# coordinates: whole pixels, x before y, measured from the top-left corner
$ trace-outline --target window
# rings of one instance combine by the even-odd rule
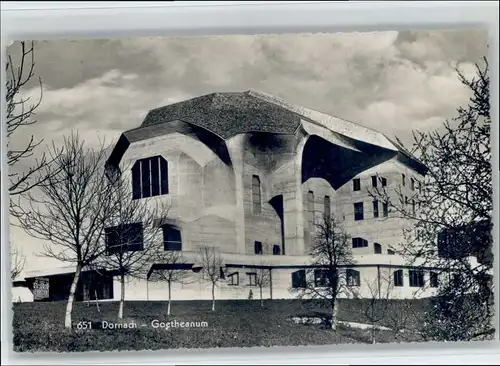
[[[257,277],[256,273],[252,273],[254,272],[250,273],[247,273],[248,278],[249,282],[248,285],[251,286],[256,286],[256,275]]]
[[[395,254],[394,250],[390,249],[387,249],[387,254],[390,255],[395,255]]]
[[[372,183],[372,187],[376,188],[377,186],[377,176],[371,176]]]
[[[306,274],[305,270],[297,270],[299,271],[292,272],[292,288],[306,288]]]
[[[329,196],[327,194],[324,198],[324,214],[325,218],[330,218],[331,214],[331,201]]]
[[[379,217],[379,213],[378,200],[374,200],[373,203],[373,216],[374,218],[378,218]]]
[[[438,286],[438,273],[436,272],[431,271],[430,274],[430,287],[433,288],[437,288]]]
[[[124,253],[130,251],[143,251],[143,227],[142,223],[134,223],[130,224],[125,224],[113,227],[105,228],[105,243],[108,255],[119,253]]]
[[[261,186],[260,179],[257,175],[253,175],[252,180],[252,197],[253,209],[253,213],[260,213],[261,211]]]
[[[381,183],[382,187],[386,187],[387,185],[387,179],[382,177],[381,179]]]
[[[354,237],[356,238],[352,238],[352,247],[355,248],[359,248],[368,247],[368,241],[364,239],[359,237]]]
[[[324,269],[315,269],[314,272],[314,279],[315,287],[323,287],[328,286],[328,281],[329,283],[328,276],[328,271]]]
[[[181,233],[179,229],[173,226],[169,225],[165,225],[162,227],[163,231],[163,235],[164,251],[182,251],[182,244]]]
[[[353,180],[353,191],[360,191],[360,179],[358,178],[354,179]]]
[[[405,174],[402,174],[402,185],[405,186],[406,184],[406,178]]]
[[[404,204],[407,205],[408,205],[409,201],[408,197],[406,196],[405,195]]]
[[[238,272],[234,272],[234,273],[228,275],[228,280],[229,280],[228,284],[231,285],[239,285],[239,274]]]
[[[410,287],[423,287],[424,285],[424,275],[423,271],[417,270],[410,270],[409,273],[409,281]]]
[[[309,231],[312,232],[314,231],[314,193],[313,191],[309,191],[307,195],[307,211],[308,219]]]
[[[422,183],[420,182],[418,182],[418,188],[420,195],[422,192]]]
[[[415,189],[415,181],[412,177],[410,180],[411,186],[411,190],[414,191]]]
[[[279,245],[273,245],[273,255],[280,255],[281,249]]]
[[[363,202],[357,202],[359,203],[354,203],[354,217],[355,221],[363,220],[364,218]]]
[[[346,278],[347,286],[352,286],[359,287],[360,285],[360,272],[352,269],[347,269],[346,272]]]
[[[254,244],[254,253],[257,254],[263,254],[263,251],[262,242],[258,241],[255,241]]]
[[[403,270],[396,270],[393,275],[394,277],[394,286],[397,287],[403,287],[404,285],[404,281]]]
[[[168,163],[163,157],[158,156],[137,160],[132,167],[132,193],[133,199],[137,199],[150,197],[167,194],[169,193],[168,180]]]
[[[412,213],[415,214],[416,210],[416,204],[414,199],[412,199]]]
[[[377,254],[382,254],[382,248],[381,244],[377,243],[374,243],[374,253]]]
[[[389,207],[388,209],[388,204],[387,202],[383,202],[383,217],[388,217]]]

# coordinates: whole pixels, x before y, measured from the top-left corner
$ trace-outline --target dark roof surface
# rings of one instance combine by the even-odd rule
[[[152,110],[147,115],[141,127],[145,127],[177,120],[182,120],[205,128],[225,139],[246,132],[267,132],[293,134],[300,125],[300,116],[280,106],[255,97],[246,93],[213,93]]]

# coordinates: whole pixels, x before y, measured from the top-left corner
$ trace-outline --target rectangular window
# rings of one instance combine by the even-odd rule
[[[105,243],[108,255],[133,251],[139,251],[143,250],[143,227],[142,223],[134,223],[130,224],[125,224],[113,227],[105,228]]]
[[[252,197],[253,209],[253,213],[260,213],[261,211],[261,186],[260,179],[257,175],[253,175],[252,180]]]
[[[160,180],[161,186],[161,193],[162,195],[170,193],[169,192],[168,169],[168,162],[164,158],[160,157],[160,172],[161,178],[160,176],[161,182]]]
[[[414,191],[415,189],[415,181],[412,177],[410,180],[411,186],[411,190]]]
[[[383,202],[383,217],[388,217],[389,207],[388,209],[388,204],[387,202]]]
[[[394,250],[390,249],[387,249],[387,254],[390,255],[395,255],[395,254]]]
[[[423,287],[424,285],[424,272],[419,270],[410,270],[409,273],[409,281],[410,287]]]
[[[404,285],[404,283],[403,270],[398,270],[394,271],[394,286],[397,287],[403,287]]]
[[[281,251],[280,246],[278,245],[273,245],[273,255],[280,255]]]
[[[436,272],[431,271],[430,274],[430,287],[433,288],[437,288],[439,284],[438,277],[438,273]]]
[[[382,187],[386,187],[387,185],[387,179],[385,178],[381,178],[381,183]]]
[[[152,196],[156,196],[160,195],[160,178],[159,163],[159,159],[151,159],[151,190]]]
[[[263,254],[263,251],[262,242],[258,241],[255,241],[254,244],[254,253],[257,254]]]
[[[373,176],[371,177],[372,183],[372,187],[375,188],[377,187],[377,176]]]
[[[227,276],[228,278],[228,285],[235,285],[233,286],[239,285],[239,273],[237,272],[233,272],[235,273],[232,273]]]
[[[331,201],[329,196],[327,194],[324,198],[324,215],[326,219],[330,218],[331,214]]]
[[[364,215],[363,202],[357,202],[359,203],[354,203],[354,217],[355,221],[363,220],[364,219]]]
[[[304,270],[297,270],[299,271],[292,272],[292,288],[306,288],[307,283],[306,282],[306,271]]]
[[[405,186],[406,184],[406,178],[405,174],[402,174],[402,185]]]
[[[256,275],[257,277],[256,273],[247,273],[249,282],[248,285],[251,286],[256,286]]]
[[[133,199],[140,199],[142,195],[141,180],[141,165],[140,161],[136,161],[133,166],[132,169],[132,191]]]
[[[374,218],[378,218],[379,217],[379,213],[378,200],[374,200],[373,203],[373,216]]]
[[[355,248],[361,248],[368,247],[368,241],[365,239],[358,237],[354,237],[356,238],[352,238],[352,247]]]
[[[360,191],[360,179],[358,178],[354,179],[353,180],[353,191]]]
[[[163,236],[164,250],[167,251],[182,251],[182,242],[181,233],[179,229],[173,226],[169,225],[164,225],[162,228],[163,232]]]
[[[314,204],[314,193],[313,191],[309,191],[307,195],[307,208],[308,222],[308,226],[310,233],[314,232],[315,225],[314,224],[315,220],[314,219],[314,209],[315,211]]]
[[[141,161],[141,175],[142,193],[142,197],[144,198],[151,197],[151,191],[150,170],[150,159],[146,159]]]
[[[351,269],[347,269],[346,272],[346,278],[347,286],[358,287],[360,286],[360,272],[356,270]]]
[[[382,254],[382,248],[381,244],[377,243],[374,243],[374,253],[377,254]]]
[[[314,272],[314,279],[315,287],[323,287],[328,286],[328,281],[329,283],[328,276],[328,271],[324,269],[315,269]]]
[[[416,205],[415,200],[412,200],[412,213],[415,214],[416,210]]]

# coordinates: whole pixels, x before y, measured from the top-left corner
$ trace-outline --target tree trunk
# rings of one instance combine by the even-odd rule
[[[215,311],[215,283],[212,283],[212,311]]]
[[[167,315],[170,316],[171,314],[171,281],[168,281],[168,298]]]
[[[124,304],[125,296],[125,275],[123,274],[122,273],[120,277],[121,289],[121,295],[120,300],[118,317],[119,319],[123,319]]]
[[[332,330],[336,330],[337,328],[337,323],[338,305],[338,301],[336,298],[333,303],[332,314],[331,324],[331,328]]]
[[[262,307],[264,306],[263,299],[262,287],[260,287],[260,295],[261,307]]]
[[[70,291],[66,308],[65,317],[65,328],[70,329],[72,328],[72,314],[74,299],[82,268],[83,267],[79,264],[78,263],[74,276],[73,281],[70,288]]]

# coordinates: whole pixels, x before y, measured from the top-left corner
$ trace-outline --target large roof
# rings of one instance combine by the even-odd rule
[[[242,92],[212,93],[151,110],[147,115],[141,126],[125,132],[118,144],[126,148],[130,142],[141,140],[151,137],[152,131],[150,127],[160,125],[168,130],[169,123],[179,121],[190,123],[213,133],[225,140],[242,133],[253,132],[264,132],[284,134],[294,134],[304,120],[327,129],[342,137],[355,140],[399,152],[400,156],[407,163],[418,170],[426,170],[420,162],[403,148],[380,132],[340,118],[328,115],[324,113],[290,103],[280,98],[254,90],[250,90]]]

